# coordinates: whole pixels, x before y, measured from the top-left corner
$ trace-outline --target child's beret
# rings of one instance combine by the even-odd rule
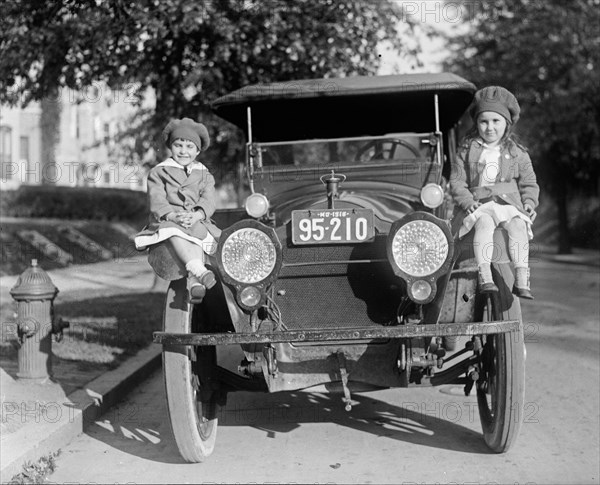
[[[488,86],[476,92],[470,110],[471,117],[475,122],[480,113],[487,111],[491,111],[501,114],[510,123],[514,125],[519,120],[520,111],[520,107],[517,100],[513,94],[505,88],[498,86]]]
[[[208,130],[203,124],[196,122],[189,118],[184,118],[180,120],[176,119],[170,121],[163,130],[162,134],[164,142],[168,148],[171,146],[172,142],[178,138],[191,141],[197,146],[200,151],[204,151],[209,147],[210,141]]]

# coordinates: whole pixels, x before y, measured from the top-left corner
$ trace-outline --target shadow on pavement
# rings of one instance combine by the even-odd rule
[[[356,394],[352,397],[355,405],[351,412],[344,411],[340,395],[303,392],[290,392],[271,394],[241,392],[230,394],[227,407],[219,411],[219,428],[234,427],[251,427],[265,432],[267,438],[275,438],[277,434],[288,434],[287,439],[294,439],[294,434],[303,424],[318,423],[332,423],[368,434],[429,448],[446,449],[464,453],[483,455],[492,453],[484,443],[482,435],[460,424],[459,420],[479,419],[475,402],[472,407],[454,403],[450,406],[436,402],[434,393],[427,402],[408,402],[409,398],[399,406],[368,396]],[[140,388],[140,392],[147,392],[146,396],[138,396],[133,400],[121,403],[88,428],[87,434],[111,447],[128,454],[156,462],[173,464],[186,462],[180,457],[172,434],[166,409],[162,378],[153,385]],[[241,432],[235,443],[240,452],[247,447],[257,446],[255,442],[244,442],[244,436]],[[216,454],[221,446],[227,446],[217,435]],[[298,434],[298,440],[306,440],[306,434]],[[149,405],[137,405],[145,399]],[[463,416],[468,408],[470,416]]]

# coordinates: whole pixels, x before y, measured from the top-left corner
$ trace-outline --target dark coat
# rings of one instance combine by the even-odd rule
[[[216,209],[215,183],[214,178],[205,166],[198,162],[193,163],[193,168],[188,176],[184,168],[171,159],[167,159],[152,169],[148,176],[147,189],[149,209],[150,210],[149,223],[138,235],[149,235],[161,228],[174,227],[200,239],[205,239],[208,230],[216,239],[220,236],[220,231],[210,220]],[[186,229],[176,223],[164,220],[165,216],[171,212],[190,211],[198,211],[202,210],[205,216],[205,221],[199,221],[190,228]]]
[[[524,203],[530,204],[534,210],[539,204],[539,187],[529,154],[512,140],[508,140],[500,150],[499,171],[495,182],[503,184],[516,184],[517,191],[500,192],[496,194],[500,202],[510,204],[524,213]],[[463,144],[459,149],[455,160],[451,168],[450,191],[459,209],[455,214],[452,226],[458,228],[466,214],[466,210],[477,200],[473,193],[480,185],[484,164],[478,163],[484,148],[480,140],[476,139],[467,144]]]

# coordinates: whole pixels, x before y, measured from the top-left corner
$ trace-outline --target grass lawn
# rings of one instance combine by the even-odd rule
[[[60,365],[58,361],[62,360],[93,364],[102,364],[112,368],[117,365],[124,359],[152,342],[152,332],[161,328],[164,295],[160,293],[144,293],[134,292],[114,294],[107,294],[106,290],[96,292],[87,290],[84,297],[76,293],[61,295],[61,299],[55,303],[55,314],[70,323],[69,328],[65,329],[63,339],[59,342],[54,341],[52,346],[56,365]],[[0,347],[2,366],[4,368],[8,358],[13,356],[16,365],[17,337],[14,333],[15,324],[14,303],[2,304],[2,315],[3,337]]]
[[[54,346],[54,352],[59,358],[102,363],[114,363],[148,345],[152,340],[152,332],[161,328],[164,296],[160,293],[133,293],[104,296],[99,296],[56,304],[55,312],[71,324],[65,332],[63,340]]]

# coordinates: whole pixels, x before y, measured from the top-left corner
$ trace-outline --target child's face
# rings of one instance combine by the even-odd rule
[[[196,145],[191,141],[177,138],[179,139],[174,140],[170,147],[173,159],[179,164],[185,167],[193,162],[200,151]]]
[[[503,116],[495,112],[489,111],[485,111],[478,116],[477,123],[478,132],[482,139],[489,145],[493,146],[497,145],[502,138],[507,128],[507,121]]]

